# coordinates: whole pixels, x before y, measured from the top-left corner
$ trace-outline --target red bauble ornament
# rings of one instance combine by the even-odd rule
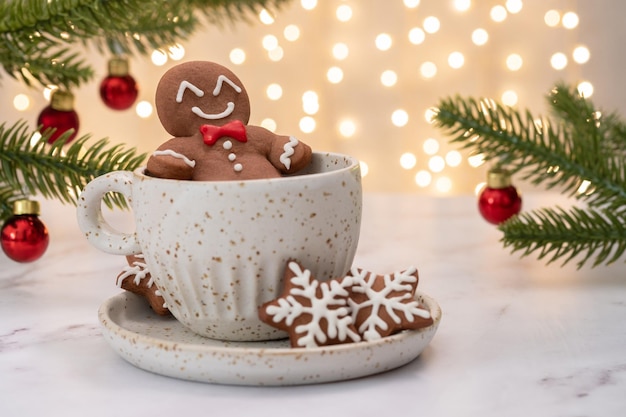
[[[130,108],[134,103],[138,95],[138,87],[135,80],[129,73],[129,68],[128,61],[124,58],[117,57],[110,59],[108,65],[109,73],[107,77],[103,79],[100,85],[100,95],[104,103],[110,108],[116,110],[124,110]]]
[[[53,143],[64,133],[72,128],[74,131],[69,137],[66,143],[74,139],[78,133],[79,123],[79,118],[73,107],[74,95],[66,91],[56,90],[51,95],[50,105],[44,108],[40,114],[37,121],[38,125],[41,126],[40,131],[42,133],[48,129],[53,128],[57,130],[48,138],[48,143]]]
[[[30,200],[19,200],[14,202],[14,215],[6,220],[1,230],[1,247],[8,257],[17,262],[31,262],[40,258],[44,253],[48,247],[49,239],[47,228],[39,218],[39,202]]]
[[[480,194],[478,204],[480,212],[484,219],[493,224],[499,224],[507,220],[520,212],[522,203],[521,197],[514,186],[511,185],[511,177],[508,172],[500,169],[493,169],[488,172],[487,185]]]

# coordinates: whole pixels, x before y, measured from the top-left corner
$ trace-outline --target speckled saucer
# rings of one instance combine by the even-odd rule
[[[142,369],[162,375],[183,379],[211,383],[259,386],[301,385],[346,380],[384,372],[404,365],[415,359],[429,343],[435,334],[441,318],[441,309],[434,299],[418,292],[415,296],[430,309],[434,322],[431,326],[413,331],[406,331],[377,341],[353,343],[308,349],[291,349],[287,340],[263,342],[225,342],[202,337],[188,330],[173,318],[157,316],[149,307],[144,298],[125,292],[106,300],[98,310],[104,336],[116,352],[130,363]]]

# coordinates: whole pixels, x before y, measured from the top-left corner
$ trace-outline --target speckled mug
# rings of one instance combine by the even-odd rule
[[[352,157],[330,153],[314,153],[311,165],[298,175],[271,179],[205,182],[162,179],[146,176],[142,167],[134,171],[115,171],[97,178],[88,184],[80,197],[77,213],[79,226],[91,244],[107,253],[125,255],[143,253],[148,269],[174,317],[195,333],[214,339],[241,341],[255,341],[281,338],[287,335],[261,322],[257,314],[258,306],[278,296],[282,286],[284,269],[288,259],[296,259],[317,278],[322,280],[345,275],[350,268],[356,251],[360,230],[362,203],[361,179],[358,161]],[[101,198],[110,191],[122,193],[130,202],[135,222],[135,233],[119,232],[106,222],[101,213]]]

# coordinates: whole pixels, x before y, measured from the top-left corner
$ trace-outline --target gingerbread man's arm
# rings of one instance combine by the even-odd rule
[[[184,144],[187,138],[173,138],[160,146],[149,158],[147,164],[147,173],[151,176],[162,178],[188,180],[192,179],[194,168],[196,163],[194,159],[188,157]]]
[[[256,138],[261,138],[264,142],[268,144],[268,151],[267,156],[270,163],[282,173],[294,173],[304,168],[311,162],[312,149],[304,143],[299,141],[293,136],[277,135],[261,127],[247,125],[247,131]]]

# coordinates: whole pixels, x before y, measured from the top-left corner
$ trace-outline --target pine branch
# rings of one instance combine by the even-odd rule
[[[549,264],[558,259],[564,258],[563,265],[579,255],[584,254],[577,264],[579,268],[593,259],[592,265],[610,264],[618,260],[626,251],[626,223],[623,217],[618,216],[610,210],[581,209],[576,207],[566,210],[557,207],[556,209],[545,208],[528,213],[523,213],[513,218],[499,227],[504,233],[502,240],[505,247],[510,247],[513,252],[521,251],[523,256],[538,252],[538,259],[547,259]]]
[[[73,0],[61,1],[16,0],[0,3],[0,64],[9,75],[29,85],[36,81],[41,85],[53,84],[69,89],[93,78],[93,68],[82,59],[77,59],[70,51],[70,46],[80,43],[94,45],[102,54],[107,48],[111,54],[135,54],[146,55],[152,49],[163,47],[186,39],[202,25],[197,16],[202,13],[208,21],[214,24],[222,19],[230,22],[241,19],[263,7],[276,9],[287,0],[172,0],[165,2],[150,0]]]
[[[595,256],[594,266],[616,261],[626,250],[626,126],[615,113],[603,114],[573,89],[561,84],[556,87],[548,97],[553,117],[536,117],[528,110],[522,112],[491,100],[455,97],[441,100],[433,123],[452,137],[452,142],[483,156],[486,161],[493,161],[536,185],[543,184],[549,189],[559,187],[565,193],[587,203],[589,207],[587,211],[575,208],[570,211],[545,209],[521,215],[498,227],[504,232],[503,243],[516,251],[524,250],[524,255],[538,251],[540,259],[550,256],[550,262],[563,257],[566,263],[582,252],[586,252],[579,267]]]
[[[581,199],[594,206],[610,205],[614,210],[622,210],[626,205],[626,168],[623,151],[615,153],[616,141],[606,137],[606,133],[625,128],[612,117],[596,121],[596,111],[591,104],[565,87],[561,86],[550,97],[550,102],[557,110],[561,110],[560,116],[564,120],[533,116],[530,111],[522,112],[489,99],[477,100],[472,98],[466,99],[460,97],[444,99],[438,104],[438,113],[434,121],[435,125],[453,137],[452,141],[483,155],[486,161],[494,160],[506,167],[512,173],[521,173],[525,179],[536,185],[543,184],[549,189],[558,186],[571,195]],[[576,193],[584,180],[590,182],[594,193]],[[579,107],[581,103],[589,106],[588,111],[581,112]]]
[[[9,217],[13,214],[13,210],[12,203],[15,199],[14,189],[5,184],[0,183],[0,221]]]
[[[30,131],[26,122],[21,121],[12,126],[0,125],[0,200],[2,204],[2,215],[10,214],[10,202],[27,194],[40,194],[47,198],[54,198],[66,203],[76,204],[77,196],[87,183],[96,177],[115,170],[133,170],[141,165],[146,158],[145,154],[137,154],[134,148],[126,149],[121,145],[110,146],[106,139],[99,140],[94,143],[87,143],[90,136],[83,136],[66,145],[71,130],[65,133],[51,145],[46,142],[54,130],[46,130],[38,141],[31,143],[31,139],[35,133]],[[116,205],[123,208],[127,205],[120,195],[111,195],[105,201],[109,206]]]

